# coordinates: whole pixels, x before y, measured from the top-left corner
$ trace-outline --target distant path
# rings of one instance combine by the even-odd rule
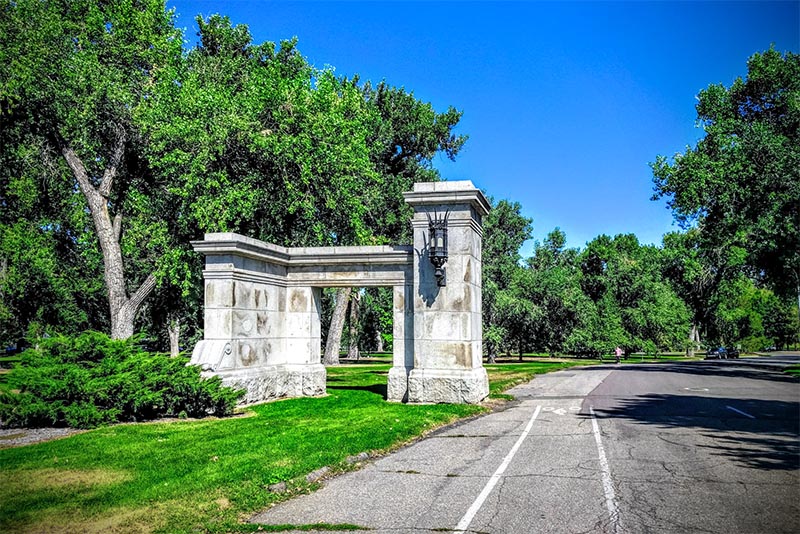
[[[286,502],[256,516],[253,521],[271,524],[349,523],[388,533],[419,533],[449,530],[491,533],[666,532],[771,533],[800,532],[800,381],[737,361],[703,362],[648,365],[609,365],[587,368],[575,368],[542,376],[511,391],[520,399],[512,407],[447,429],[356,471],[330,480],[319,492]]]

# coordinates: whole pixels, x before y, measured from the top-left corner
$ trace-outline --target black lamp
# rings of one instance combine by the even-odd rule
[[[449,209],[443,217],[439,217],[434,211],[434,218],[431,218],[430,212],[428,215],[430,239],[429,248],[429,254],[430,260],[435,268],[435,276],[439,287],[446,287],[446,274],[444,269],[444,265],[448,258],[448,238],[447,223],[449,215]]]

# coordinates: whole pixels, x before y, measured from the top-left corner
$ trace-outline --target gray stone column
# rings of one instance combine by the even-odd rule
[[[387,387],[387,400],[398,402],[408,402],[408,376],[414,365],[413,310],[413,285],[406,284],[393,287],[393,366],[389,372]]]
[[[414,190],[404,194],[407,203],[415,209],[412,222],[415,254],[413,262],[413,329],[414,363],[408,377],[408,401],[415,403],[477,403],[488,395],[488,378],[482,362],[481,273],[482,218],[488,213],[489,204],[484,195],[470,181],[414,183]],[[439,288],[429,256],[429,227],[428,216],[443,215],[448,211],[448,259],[446,265],[446,286]]]

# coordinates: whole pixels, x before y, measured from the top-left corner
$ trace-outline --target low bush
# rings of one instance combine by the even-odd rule
[[[9,374],[5,390],[0,396],[0,421],[7,427],[67,426],[79,428],[90,428],[109,423],[147,420],[167,416],[203,417],[209,415],[223,416],[231,414],[243,392],[222,386],[219,377],[202,378],[198,367],[187,365],[188,358],[146,352],[137,345],[137,340],[113,340],[103,333],[85,332],[75,337],[59,336],[41,340],[38,346],[22,353],[20,361]]]

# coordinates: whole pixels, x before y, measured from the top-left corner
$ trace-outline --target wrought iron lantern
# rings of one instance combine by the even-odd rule
[[[429,257],[431,262],[435,268],[435,275],[438,287],[442,287],[446,286],[446,275],[444,265],[447,261],[448,257],[448,234],[447,225],[449,214],[449,209],[442,218],[435,213],[433,219],[428,213],[429,229],[430,236],[429,241]]]

